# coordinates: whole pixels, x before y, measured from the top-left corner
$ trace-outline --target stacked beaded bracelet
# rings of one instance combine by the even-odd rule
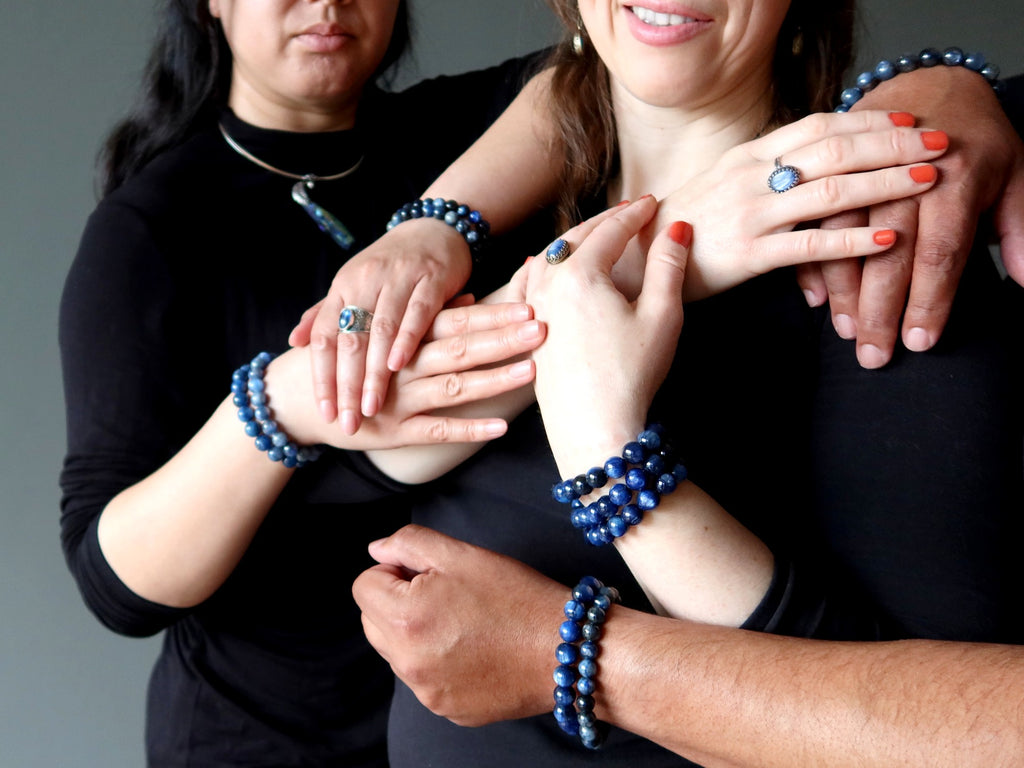
[[[455,201],[436,198],[434,199],[421,199],[405,204],[393,214],[386,227],[389,230],[408,220],[422,218],[434,218],[442,221],[452,227],[463,236],[473,255],[477,254],[490,231],[490,224],[482,217],[481,213]]]
[[[583,745],[590,749],[598,749],[607,737],[608,727],[594,715],[596,682],[601,629],[611,605],[620,601],[617,589],[604,586],[600,580],[586,575],[573,590],[571,599],[564,606],[565,619],[559,627],[561,641],[556,650],[557,666],[553,674],[555,684],[553,714],[560,727],[568,734],[579,737]]]
[[[323,451],[322,445],[298,447],[273,420],[265,387],[264,372],[274,356],[263,350],[247,365],[243,365],[233,373],[231,387],[233,404],[238,407],[237,416],[244,424],[246,435],[255,438],[256,449],[266,452],[271,461],[279,461],[287,468],[301,467],[319,458]]]
[[[934,48],[926,48],[916,55],[908,54],[899,57],[895,62],[883,59],[870,71],[863,72],[857,77],[856,86],[844,90],[841,95],[841,103],[835,108],[834,112],[845,112],[868,92],[874,89],[879,83],[893,78],[898,74],[910,72],[922,68],[928,68],[943,64],[947,66],[961,66],[979,73],[991,84],[997,95],[1001,95],[1003,85],[999,81],[999,67],[986,63],[984,55],[977,53],[965,54],[960,48],[952,47],[941,52]]]
[[[586,540],[596,546],[606,545],[625,534],[629,528],[640,523],[645,513],[654,509],[660,504],[661,497],[674,491],[687,477],[686,467],[678,461],[671,445],[663,439],[663,429],[658,425],[652,425],[639,434],[637,440],[625,444],[621,456],[610,457],[602,467],[591,468],[587,473],[560,482],[551,489],[555,501],[572,505],[571,522],[575,528],[583,530]],[[622,479],[621,483],[615,483],[606,494],[588,505],[584,504],[581,498],[606,485],[610,479]]]

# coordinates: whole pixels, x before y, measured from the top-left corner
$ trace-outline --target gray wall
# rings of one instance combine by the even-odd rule
[[[0,458],[0,487],[4,500],[0,533],[0,768],[140,766],[144,684],[158,641],[127,640],[106,632],[86,612],[65,569],[58,545],[56,478],[63,450],[62,394],[55,338],[55,317],[61,284],[85,219],[93,204],[92,162],[103,133],[129,103],[147,50],[152,26],[150,4],[136,0],[95,0],[87,3],[41,1],[5,4],[0,13],[0,183],[4,192],[0,212],[0,321],[4,330],[0,358],[0,409],[5,437]],[[975,0],[968,12],[955,0],[869,0],[866,48],[872,58],[930,45],[955,45],[984,51],[1008,73],[1024,71],[1021,0]],[[412,0],[418,9],[417,68],[404,78],[475,68],[533,48],[549,39],[551,23],[539,0],[515,3]]]

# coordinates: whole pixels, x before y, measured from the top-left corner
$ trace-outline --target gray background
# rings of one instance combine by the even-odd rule
[[[144,688],[158,641],[122,639],[104,630],[84,609],[59,553],[57,476],[64,447],[62,399],[56,344],[56,312],[61,284],[85,219],[94,204],[92,162],[105,131],[130,103],[149,45],[153,22],[150,2],[135,0],[91,0],[87,3],[41,1],[5,4],[0,13],[0,189],[4,191],[0,212],[0,322],[4,330],[0,358],[0,407],[4,438],[0,456],[0,491],[3,501],[0,535],[0,768],[141,766]],[[1024,72],[1022,0],[975,0],[967,10],[961,0],[867,0],[862,48],[867,60],[925,47],[953,45],[983,51],[1007,73]],[[407,67],[401,83],[436,73],[463,71],[538,47],[550,39],[552,23],[540,0],[501,3],[466,0],[412,0],[417,30],[415,66]]]

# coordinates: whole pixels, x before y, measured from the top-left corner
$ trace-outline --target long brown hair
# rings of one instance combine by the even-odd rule
[[[578,201],[596,195],[614,173],[617,160],[616,129],[607,68],[586,38],[580,22],[577,0],[547,0],[565,28],[562,41],[554,48],[548,63],[553,69],[550,90],[551,112],[556,122],[556,135],[563,144],[565,161],[561,169],[560,198],[558,204],[559,226],[566,227],[580,219]],[[773,64],[773,81],[775,105],[772,123],[785,124],[816,111],[827,111],[837,102],[843,75],[853,58],[854,0],[793,0],[779,32]],[[583,34],[582,53],[574,52],[572,37]]]

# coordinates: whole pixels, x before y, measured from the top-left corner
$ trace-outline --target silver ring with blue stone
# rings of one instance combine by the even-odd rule
[[[570,245],[565,239],[559,238],[554,241],[548,248],[546,252],[546,259],[548,263],[553,265],[558,264],[566,260],[570,254]]]
[[[768,177],[767,183],[769,188],[775,192],[781,194],[791,189],[800,183],[800,173],[795,167],[781,164],[781,158],[777,157],[774,161],[775,168]]]
[[[374,313],[353,305],[348,305],[343,308],[340,314],[338,323],[339,333],[369,333]]]

